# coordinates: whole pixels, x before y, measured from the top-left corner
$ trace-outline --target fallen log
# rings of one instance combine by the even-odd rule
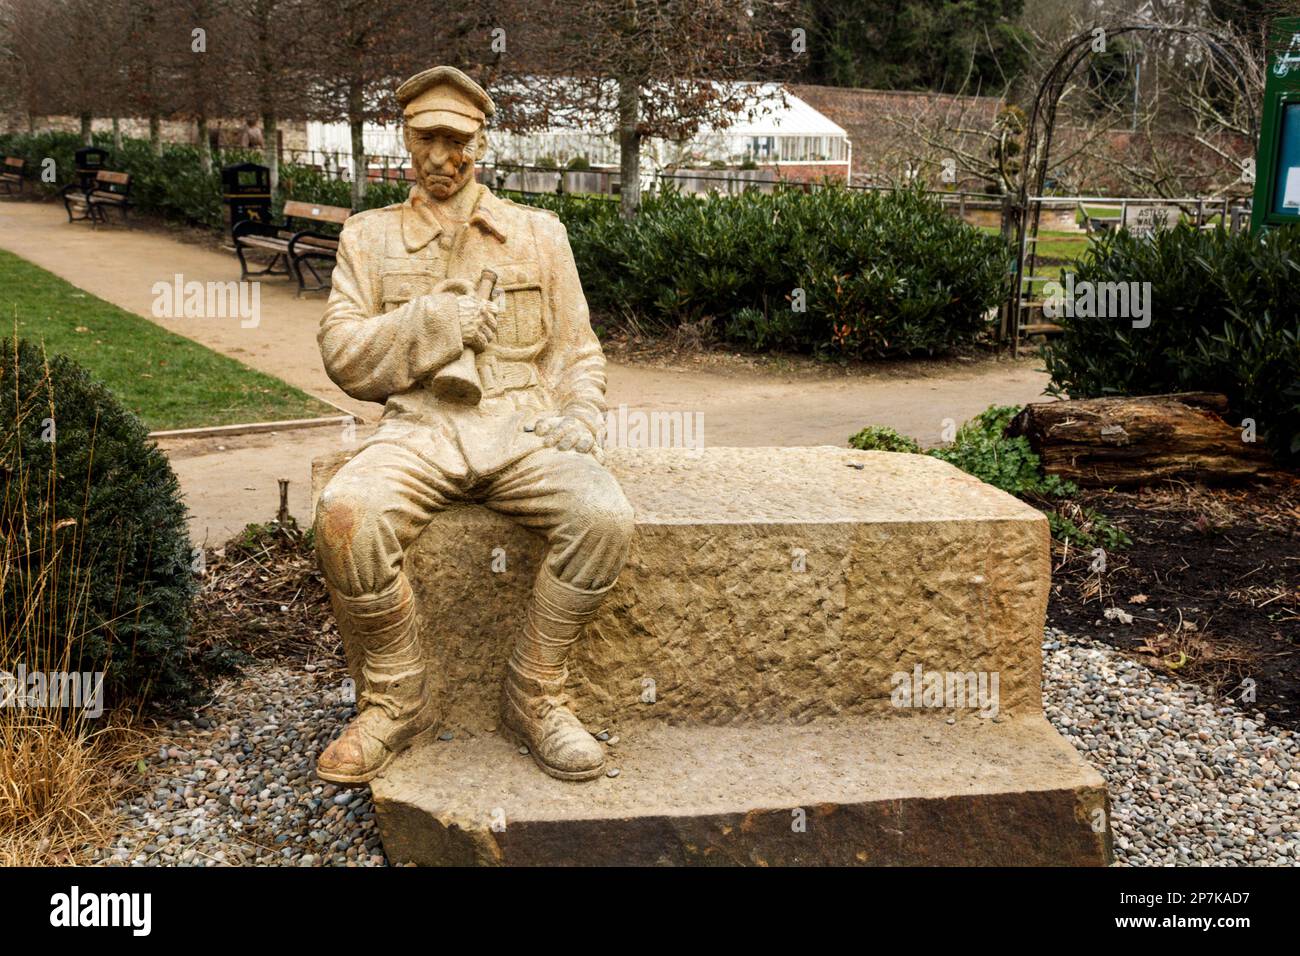
[[[1171,478],[1221,484],[1247,477],[1271,468],[1271,457],[1262,442],[1245,440],[1254,433],[1225,421],[1228,408],[1226,396],[1210,393],[1179,393],[1164,395],[1074,400],[1027,405],[1009,425],[1008,435],[1024,435],[1041,459],[1045,473],[1071,480],[1083,487],[1116,487],[1142,485]]]

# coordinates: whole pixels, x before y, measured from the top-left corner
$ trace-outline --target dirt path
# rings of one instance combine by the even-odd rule
[[[768,371],[714,363],[705,368],[609,364],[609,401],[612,408],[703,413],[704,441],[714,445],[841,445],[864,424],[889,425],[929,446],[938,442],[947,418],[958,424],[992,404],[1017,404],[1040,399],[1048,379],[1036,360],[979,359],[966,362],[928,363],[849,372]],[[83,223],[69,224],[61,205],[0,202],[0,246],[131,312],[150,318],[156,282],[234,280],[240,275],[234,255],[180,241],[154,229],[92,228]],[[195,539],[218,543],[250,521],[271,518],[277,502],[277,477],[291,479],[291,509],[305,520],[311,458],[342,447],[343,435],[334,428],[233,439],[165,443],[188,497]],[[281,278],[261,283],[261,322],[254,328],[242,328],[237,319],[156,319],[164,326],[372,421],[378,417],[380,407],[345,396],[325,375],[315,340],[324,297],[296,298],[288,281]]]

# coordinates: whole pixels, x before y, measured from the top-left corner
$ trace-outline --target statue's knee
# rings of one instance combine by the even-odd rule
[[[392,511],[385,508],[373,488],[354,482],[327,485],[317,504],[314,525],[318,558],[323,574],[330,585],[345,594],[352,595],[377,593],[390,585],[400,572],[403,552]]]
[[[314,527],[317,554],[325,577],[334,587],[356,588],[360,583],[348,580],[356,574],[357,557],[365,545],[360,539],[366,512],[364,498],[347,487],[327,487],[317,502]]]
[[[605,545],[622,549],[627,547],[631,540],[634,526],[634,513],[632,507],[620,490],[615,494],[606,494],[588,501],[584,510],[584,518],[590,534],[597,535]]]
[[[350,550],[356,537],[363,514],[363,505],[358,495],[345,488],[326,487],[317,504],[314,525],[316,539],[319,547],[331,552]]]

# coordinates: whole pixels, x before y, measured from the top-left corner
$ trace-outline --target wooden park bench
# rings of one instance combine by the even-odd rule
[[[316,264],[329,262],[331,270],[337,254],[338,234],[297,227],[309,223],[324,223],[340,227],[353,212],[347,208],[290,200],[285,203],[283,212],[284,222],[279,224],[246,220],[235,224],[232,229],[232,238],[241,266],[241,280],[251,276],[272,275],[292,275],[298,280],[298,294],[326,289],[329,285],[328,273],[323,277]],[[255,271],[250,270],[246,256],[248,252],[271,254],[271,261],[265,268]],[[306,284],[304,270],[312,275],[314,282],[310,287]]]
[[[6,195],[11,195],[17,192],[21,193],[24,182],[23,174],[25,162],[22,158],[14,157],[6,157],[3,162],[3,167],[0,167],[0,184],[4,189]]]
[[[84,187],[79,183],[68,184],[62,193],[70,222],[81,220],[107,223],[107,209],[118,209],[124,221],[133,203],[130,198],[131,186],[131,174],[101,169],[95,173],[94,179]]]

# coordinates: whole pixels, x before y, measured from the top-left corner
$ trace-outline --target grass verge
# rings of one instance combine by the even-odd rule
[[[85,366],[153,430],[293,419],[337,414],[337,410],[289,384],[251,368],[85,292],[54,275],[6,251],[0,250],[0,319],[5,334],[15,327],[18,335],[33,342],[43,342],[47,352],[66,354]]]

